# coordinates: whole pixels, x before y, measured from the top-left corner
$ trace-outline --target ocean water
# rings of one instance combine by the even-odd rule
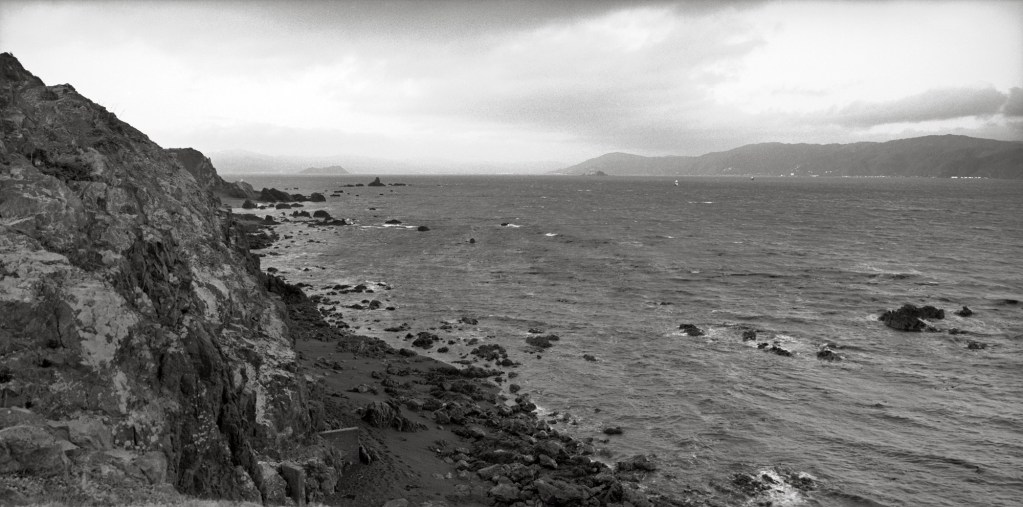
[[[518,176],[486,177],[384,177],[384,183],[403,182],[401,187],[343,187],[372,177],[259,177],[246,178],[256,187],[273,186],[294,193],[345,191],[323,203],[306,203],[307,212],[323,209],[356,225],[320,228],[288,223],[278,229],[286,238],[263,259],[263,267],[277,267],[291,283],[310,283],[315,290],[335,284],[377,283],[375,293],[339,296],[342,305],[375,298],[396,310],[343,310],[345,319],[361,331],[403,347],[402,333],[385,333],[384,328],[408,321],[412,334],[428,329],[455,343],[448,354],[426,353],[454,362],[470,349],[467,340],[502,344],[520,365],[515,379],[561,430],[580,438],[593,437],[609,462],[639,453],[653,455],[660,466],[643,484],[673,493],[692,487],[725,504],[824,505],[1020,505],[1023,494],[1023,303],[1023,181],[911,179],[682,178],[678,187],[665,178]],[[947,310],[937,333],[902,333],[886,328],[876,317],[905,303],[930,304]],[[812,475],[816,487],[803,492],[780,484],[752,499],[731,494],[732,477],[738,473]],[[532,327],[561,338],[540,357],[523,342]],[[815,354],[824,343],[831,343],[843,360],[822,362]],[[678,331],[680,323],[693,323],[708,333],[694,338]],[[769,353],[756,345],[767,342],[793,352],[791,357]],[[951,313],[965,305],[977,313],[964,319]],[[624,434],[606,437],[601,429],[621,425]],[[478,318],[478,325],[455,324],[462,315]],[[756,329],[758,340],[743,342],[745,329]],[[985,350],[967,349],[970,340],[987,343]]]

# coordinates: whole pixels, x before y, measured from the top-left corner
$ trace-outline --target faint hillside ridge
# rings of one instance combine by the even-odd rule
[[[746,145],[729,151],[711,153],[696,157],[646,157],[621,153],[607,154],[555,172],[561,174],[578,175],[600,170],[610,175],[641,175],[664,176],[708,175],[819,176],[853,176],[952,177],[977,177],[1007,179],[1023,179],[1023,142],[1011,142],[952,135],[942,135],[897,140],[880,143],[866,142],[847,144],[801,144],[767,143]]]
[[[318,167],[310,167],[300,171],[299,174],[316,175],[346,175],[350,173],[340,165],[330,165],[332,166]]]
[[[688,165],[694,157],[676,156],[650,157],[618,152],[603,155],[566,168],[553,171],[552,174],[577,175],[595,174],[600,171],[608,175],[628,176],[681,174],[688,170]]]

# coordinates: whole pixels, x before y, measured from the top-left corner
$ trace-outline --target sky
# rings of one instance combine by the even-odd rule
[[[837,143],[886,140],[935,134],[958,134],[1005,140],[1023,140],[1023,1],[831,2],[396,1],[302,2],[183,1],[107,2],[42,2],[6,0],[0,3],[0,50],[11,53],[48,84],[68,83],[166,147],[192,146],[206,153],[240,150],[279,156],[325,156],[347,154],[390,159],[514,163],[555,160],[569,165],[615,150],[643,155],[698,155],[760,142]]]

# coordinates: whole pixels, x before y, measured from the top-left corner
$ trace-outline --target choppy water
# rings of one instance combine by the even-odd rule
[[[817,489],[806,493],[782,492],[754,500],[796,505],[1019,505],[1023,492],[1023,306],[1005,300],[1023,300],[1023,181],[883,179],[685,178],[677,188],[665,179],[534,177],[390,177],[410,186],[345,188],[343,197],[304,207],[356,221],[356,226],[325,228],[285,225],[279,231],[290,236],[263,264],[281,269],[290,281],[315,285],[384,281],[394,288],[367,296],[398,306],[393,312],[345,310],[345,317],[366,332],[397,341],[384,327],[408,321],[415,333],[467,315],[479,318],[479,325],[437,331],[445,338],[501,343],[521,365],[517,381],[546,411],[566,413],[579,424],[558,426],[577,436],[605,438],[600,429],[619,424],[625,431],[605,445],[617,458],[637,453],[654,453],[662,467],[647,482],[668,491],[694,486],[727,503],[742,502],[714,487],[729,484],[734,473],[768,470],[804,472],[817,478]],[[946,309],[948,317],[935,325],[969,331],[968,335],[898,333],[875,320],[882,311],[905,303],[930,304]],[[250,183],[304,193],[329,191],[372,178],[249,178]],[[562,339],[538,360],[522,341],[531,327],[555,333]],[[771,341],[795,353],[791,358],[768,353],[741,339],[742,326],[758,329],[758,342]],[[817,360],[816,351],[826,341],[842,346],[840,363]],[[709,330],[706,336],[690,337],[677,332],[682,322]],[[432,230],[382,226],[389,218]],[[950,313],[966,304],[977,314],[965,319]],[[453,361],[469,347],[454,346],[452,354],[433,354]],[[985,342],[987,350],[967,350],[967,339]]]

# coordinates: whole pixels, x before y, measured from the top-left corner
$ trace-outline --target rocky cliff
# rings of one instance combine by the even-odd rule
[[[255,198],[257,194],[249,184],[242,182],[228,183],[219,176],[210,159],[197,150],[190,148],[173,148],[167,150],[181,165],[188,172],[195,178],[200,187],[218,195],[242,199],[248,199]]]
[[[182,168],[192,163],[192,153],[168,152],[69,85],[47,86],[6,52],[0,58],[0,320],[0,473],[71,478],[85,482],[105,478],[142,484],[170,484],[187,494],[259,500],[266,467],[259,462],[279,458],[292,441],[310,429],[309,405],[288,333],[286,315],[281,300],[269,292],[241,233],[210,192],[210,182]]]

